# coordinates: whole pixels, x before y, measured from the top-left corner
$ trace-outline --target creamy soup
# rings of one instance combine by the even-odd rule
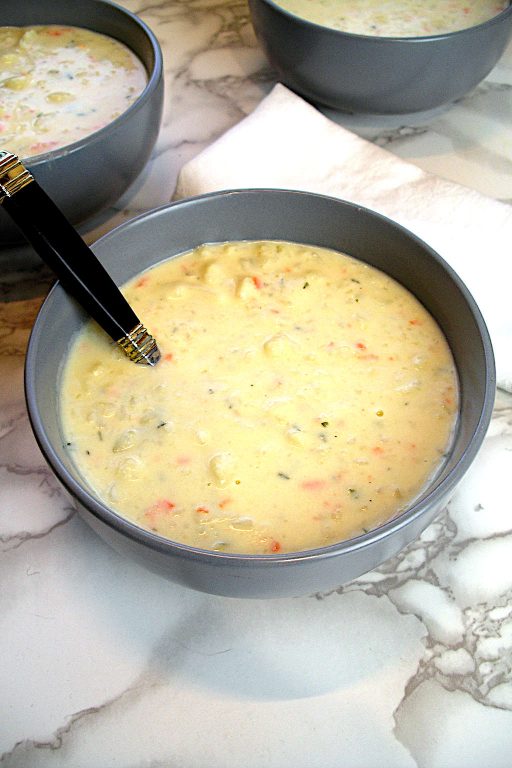
[[[61,147],[79,140],[103,127],[120,115],[136,100],[147,84],[147,73],[142,63],[128,47],[113,38],[82,28],[53,26],[0,27],[0,146],[23,158]]]
[[[103,502],[139,525],[171,539],[206,549],[245,553],[272,553],[301,550],[339,541],[369,529],[392,517],[417,495],[439,465],[449,447],[458,408],[457,378],[448,344],[430,315],[407,290],[373,267],[336,252],[294,244],[266,241],[207,245],[156,266],[130,282],[122,291],[158,341],[163,357],[156,367],[134,365],[91,321],[75,340],[63,371],[61,405],[64,438],[81,473]]]
[[[467,28],[489,20],[509,6],[508,0],[401,0],[331,0],[275,0],[276,4],[288,11],[307,20],[335,29],[356,34],[400,37],[407,36],[421,36],[447,33]]]

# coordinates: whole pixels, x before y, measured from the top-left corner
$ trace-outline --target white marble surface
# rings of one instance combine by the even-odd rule
[[[483,449],[446,510],[405,552],[375,571],[331,593],[276,601],[243,601],[213,597],[177,587],[140,569],[111,551],[81,522],[45,465],[29,429],[23,395],[23,359],[31,323],[50,280],[47,271],[21,249],[0,254],[0,768],[239,768],[477,768],[509,768],[512,764],[512,396],[499,390],[494,415]],[[171,198],[181,165],[251,111],[270,90],[275,80],[255,40],[243,0],[125,0],[155,31],[164,49],[167,103],[160,138],[147,170],[117,207],[83,232],[90,241],[119,222]],[[486,81],[460,103],[427,115],[377,118],[328,114],[333,119],[423,168],[506,202],[512,202],[512,46]]]

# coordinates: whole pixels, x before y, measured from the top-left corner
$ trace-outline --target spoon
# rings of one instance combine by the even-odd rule
[[[133,362],[155,366],[160,358],[160,353],[155,340],[148,332],[96,256],[60,210],[16,156],[8,151],[0,150],[0,203],[38,254],[54,272],[66,290],[75,297],[83,307]]]

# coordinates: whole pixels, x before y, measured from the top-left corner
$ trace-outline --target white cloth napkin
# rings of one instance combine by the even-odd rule
[[[338,197],[373,209],[402,224],[433,247],[455,269],[477,301],[489,329],[496,359],[498,386],[512,392],[512,260],[512,207],[455,183],[444,180],[426,172],[332,122],[313,107],[279,83],[253,112],[185,165],[180,172],[174,197],[178,199],[223,189],[252,188],[284,188],[312,191]]]

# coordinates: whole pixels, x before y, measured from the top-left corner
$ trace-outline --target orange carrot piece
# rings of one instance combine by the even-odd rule
[[[301,487],[305,490],[319,490],[326,486],[326,481],[318,479],[312,480],[306,480],[301,483]]]
[[[161,499],[147,509],[144,513],[144,517],[146,517],[150,523],[155,523],[157,518],[167,514],[173,510],[176,505],[172,502],[167,499]]]

